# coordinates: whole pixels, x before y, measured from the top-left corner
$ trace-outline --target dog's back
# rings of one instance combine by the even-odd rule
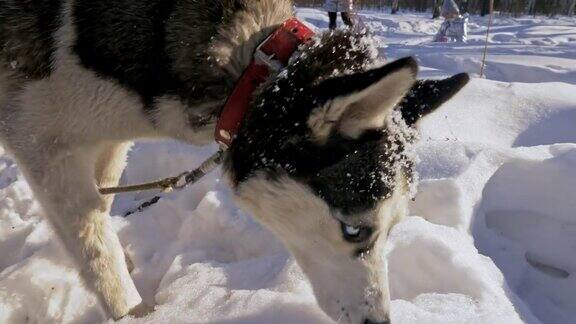
[[[4,67],[17,71],[20,76],[29,79],[39,79],[45,77],[49,74],[52,57],[55,48],[53,34],[59,26],[60,9],[62,4],[62,0],[5,0],[0,3],[0,36],[1,44],[0,59]]]
[[[59,25],[60,6],[61,0],[2,0],[0,4],[0,133],[6,137],[8,133],[12,133],[12,124],[8,120],[14,115],[13,111],[18,108],[16,104],[9,104],[9,98],[14,97],[16,93],[25,83],[47,77],[50,72],[53,53],[55,48],[53,35]]]
[[[137,93],[144,104],[149,106],[160,96],[175,95],[190,103],[200,103],[222,97],[232,84],[228,75],[223,74],[217,62],[210,58],[220,53],[209,53],[210,42],[217,38],[223,24],[229,23],[239,11],[248,10],[247,6],[261,6],[248,1],[236,0],[204,0],[189,2],[170,0],[122,0],[114,1],[92,0],[2,0],[0,4],[0,62],[6,69],[16,71],[18,76],[28,81],[41,79],[53,72],[55,56],[59,46],[68,45],[68,49],[84,68],[115,81],[129,91]],[[62,36],[57,34],[67,23],[67,19],[71,19],[69,32],[73,33],[69,44],[57,44]],[[249,35],[241,35],[234,43],[250,36],[255,30],[240,30]],[[251,28],[257,30],[262,26],[256,25]],[[231,53],[225,52],[219,59]],[[264,5],[272,1],[262,1]],[[277,23],[274,18],[270,23]],[[282,8],[289,6],[277,5]]]

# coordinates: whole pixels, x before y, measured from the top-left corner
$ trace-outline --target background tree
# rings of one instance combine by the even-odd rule
[[[399,0],[392,0],[391,12],[392,14],[396,14],[399,10]]]
[[[443,0],[435,0],[434,3],[433,9],[433,13],[432,18],[435,19],[440,17],[440,11],[442,4]]]

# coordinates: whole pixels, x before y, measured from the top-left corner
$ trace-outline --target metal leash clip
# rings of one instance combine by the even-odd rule
[[[180,190],[195,182],[199,181],[202,177],[216,168],[222,163],[224,155],[224,150],[220,149],[218,151],[205,161],[197,168],[191,171],[184,172],[177,176],[163,179],[158,181],[136,185],[105,188],[100,188],[99,192],[104,195],[151,190],[160,190],[165,193],[176,190]]]
[[[284,65],[279,61],[275,59],[275,54],[267,55],[262,49],[262,48],[272,36],[269,36],[266,40],[261,43],[256,49],[254,53],[254,56],[255,60],[265,65],[272,71],[277,72],[283,69]]]

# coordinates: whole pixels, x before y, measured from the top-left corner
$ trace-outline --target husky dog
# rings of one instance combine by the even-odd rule
[[[199,145],[209,143],[221,106],[248,64],[257,45],[286,20],[294,16],[291,0],[0,0],[0,138],[14,156],[56,232],[79,266],[85,284],[94,291],[109,315],[116,319],[138,311],[142,300],[130,276],[121,244],[108,220],[112,198],[99,195],[98,188],[117,185],[125,163],[129,142],[139,138],[172,138]],[[381,248],[392,225],[405,215],[412,173],[407,146],[415,139],[411,130],[420,118],[436,109],[465,85],[469,77],[461,74],[445,80],[416,81],[417,65],[410,57],[379,67],[364,34],[349,31],[338,31],[322,35],[279,75],[273,77],[254,94],[248,116],[226,156],[225,168],[240,206],[250,212],[289,248],[311,283],[320,307],[336,321],[352,323],[388,323],[390,311],[386,264]]]

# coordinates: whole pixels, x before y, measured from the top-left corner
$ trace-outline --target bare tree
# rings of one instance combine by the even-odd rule
[[[563,14],[570,16],[573,16],[575,11],[576,5],[576,0],[568,0],[566,3],[565,10]]]
[[[440,9],[442,5],[443,0],[434,0],[433,13],[432,18],[435,19],[440,17]]]
[[[391,12],[392,14],[396,14],[399,10],[399,0],[392,0]]]
[[[461,13],[468,13],[468,0],[461,0],[459,6]]]
[[[525,11],[530,15],[535,16],[536,14],[536,0],[528,0]]]

